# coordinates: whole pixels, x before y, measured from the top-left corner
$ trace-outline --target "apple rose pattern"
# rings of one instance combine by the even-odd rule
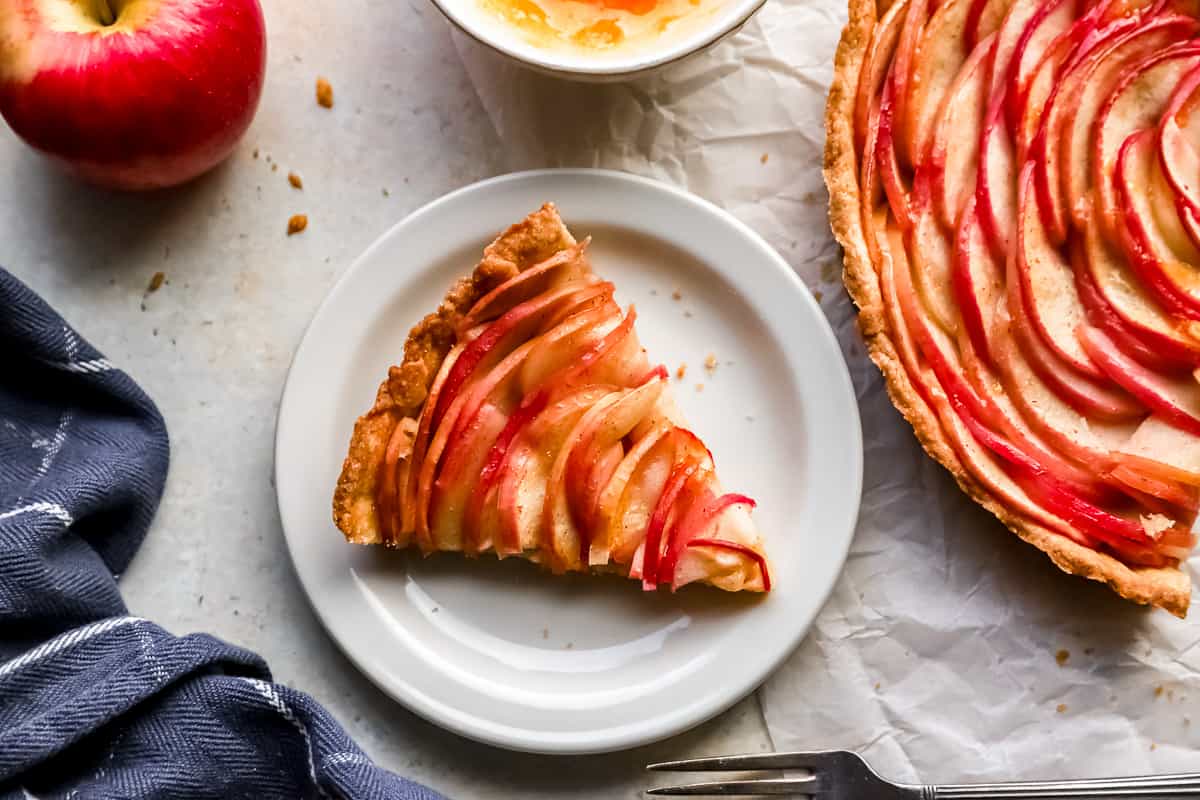
[[[257,655],[204,634],[175,636],[148,620],[128,613],[115,579],[128,565],[145,535],[162,493],[169,463],[166,426],[156,407],[132,380],[91,347],[33,293],[0,268],[0,540],[0,796],[107,798],[341,797],[437,800],[438,794],[375,766],[325,709],[303,693],[272,682],[266,665]]]
[[[1197,4],[1183,0],[902,0],[890,4],[853,0],[828,111],[826,170],[834,229],[846,250],[848,286],[862,310],[862,326],[894,397],[932,454],[954,471],[963,487],[1066,570],[1107,582],[1128,598],[1186,612],[1189,580],[1175,568],[1194,548],[1192,530],[1200,500],[1200,184],[1200,31]]]

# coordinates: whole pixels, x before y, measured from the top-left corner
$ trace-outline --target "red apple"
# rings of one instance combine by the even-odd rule
[[[143,190],[176,185],[199,175],[226,159],[253,119],[263,85],[266,60],[265,24],[258,0],[95,0],[88,2],[57,0],[7,0],[0,11],[0,112],[20,138],[85,179],[112,188]]]
[[[964,207],[973,193],[979,155],[979,146],[987,100],[986,89],[987,65],[994,52],[994,38],[989,38],[970,55],[949,91],[935,130],[927,165],[933,196],[942,225],[948,230],[953,230]]]
[[[916,47],[920,57],[913,62],[909,83],[910,87],[903,129],[912,139],[908,148],[915,168],[927,161],[929,144],[946,97],[969,53],[966,47],[965,28],[970,8],[970,0],[949,0],[938,5],[921,32]]]
[[[855,110],[855,141],[858,152],[869,153],[874,151],[874,147],[867,144],[868,132],[877,128],[877,99],[880,87],[887,76],[907,11],[907,0],[903,0],[892,4],[879,22],[868,46],[859,78]],[[876,106],[874,112],[876,119],[872,119],[872,106]]]

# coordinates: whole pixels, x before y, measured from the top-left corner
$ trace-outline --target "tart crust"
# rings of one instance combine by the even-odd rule
[[[1185,617],[1190,599],[1190,576],[1178,567],[1140,568],[1128,566],[1110,555],[1085,547],[1013,513],[970,474],[955,454],[934,412],[925,403],[910,382],[891,337],[876,270],[870,261],[861,223],[857,159],[854,144],[854,104],[861,67],[874,25],[890,3],[873,0],[849,0],[848,20],[835,55],[835,72],[827,103],[825,119],[826,137],[824,176],[830,194],[829,213],[834,234],[844,251],[843,282],[859,310],[858,323],[870,356],[884,375],[890,399],[912,426],[926,452],[953,474],[961,489],[1025,541],[1043,551],[1062,571],[1106,584],[1123,597],[1134,602],[1161,607],[1179,617]]]

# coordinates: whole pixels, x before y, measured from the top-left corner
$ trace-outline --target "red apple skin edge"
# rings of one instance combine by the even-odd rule
[[[101,0],[94,2],[51,0],[0,0],[0,113],[23,140],[87,181],[110,188],[139,191],[173,186],[194,178],[226,159],[252,121],[262,92],[266,62],[265,22],[258,0]]]

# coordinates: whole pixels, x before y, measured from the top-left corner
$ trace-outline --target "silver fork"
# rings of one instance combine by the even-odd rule
[[[821,800],[973,800],[1014,798],[1048,800],[1072,798],[1200,798],[1200,773],[1087,780],[1020,782],[941,786],[898,784],[882,778],[856,753],[840,750],[778,753],[707,758],[649,764],[646,769],[653,771],[714,771],[808,770],[811,774],[805,777],[736,779],[649,789],[646,794],[657,796],[813,796]]]

